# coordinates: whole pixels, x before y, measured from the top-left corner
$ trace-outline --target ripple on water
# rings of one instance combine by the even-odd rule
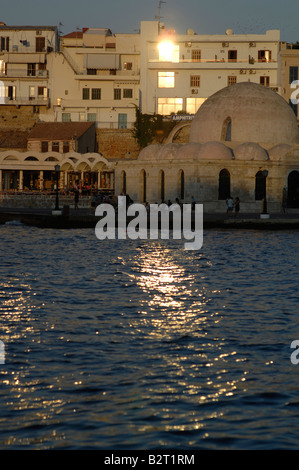
[[[184,251],[181,241],[98,241],[93,230],[41,230],[24,226],[0,225],[2,249],[0,300],[1,340],[5,343],[6,361],[1,370],[0,404],[0,445],[2,449],[35,448],[152,449],[156,448],[225,449],[297,448],[295,423],[298,418],[297,369],[290,361],[290,342],[299,337],[297,317],[298,303],[297,277],[298,273],[298,250],[297,233],[288,232],[222,231],[205,231],[203,248],[198,252]]]

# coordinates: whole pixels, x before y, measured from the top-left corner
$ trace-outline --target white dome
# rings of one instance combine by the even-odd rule
[[[150,145],[142,149],[140,153],[139,152],[138,160],[156,160],[158,151],[161,149],[162,145],[160,144],[152,144],[154,145]]]
[[[224,144],[220,142],[208,142],[204,144],[203,144],[197,154],[197,159],[200,160],[232,160],[233,158],[233,154],[231,149]]]
[[[258,144],[256,143],[251,142],[247,142],[240,145],[236,148],[234,150],[235,159],[238,160],[248,160],[246,161],[253,160],[264,161],[269,160],[269,157],[267,151]]]
[[[277,144],[282,143],[295,144],[299,143],[299,134],[296,117],[288,103],[279,95],[265,86],[249,82],[241,82],[218,91],[206,100],[198,110],[191,125],[190,136],[190,142],[224,141],[243,142],[254,142],[264,144]],[[230,125],[230,138],[225,134],[229,123]]]
[[[292,148],[291,145],[285,144],[279,144],[271,148],[269,152],[270,160],[277,161],[283,160],[286,155],[291,149]]]

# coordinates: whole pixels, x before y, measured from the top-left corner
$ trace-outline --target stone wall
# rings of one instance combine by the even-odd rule
[[[34,106],[21,106],[18,108],[15,106],[9,106],[1,105],[0,110],[0,130],[3,131],[8,130],[23,131],[27,131],[31,129],[35,124],[38,120],[39,114],[36,112],[34,112]]]
[[[43,194],[39,193],[35,194],[27,194],[23,193],[17,194],[11,194],[7,193],[5,194],[0,194],[0,207],[13,208],[26,208],[49,209],[54,209],[56,200],[56,196],[54,195]],[[68,205],[70,208],[74,208],[74,195],[59,195],[59,206],[61,210],[64,205]],[[90,208],[90,196],[84,196],[79,197],[79,208]]]
[[[131,130],[125,129],[97,129],[97,136],[98,152],[102,154],[105,158],[110,159],[125,159],[129,153],[131,158],[137,158],[140,151],[139,147],[137,143],[132,134]]]

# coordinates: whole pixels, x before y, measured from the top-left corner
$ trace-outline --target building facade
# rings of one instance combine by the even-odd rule
[[[35,107],[37,112],[42,112],[42,109],[49,109],[51,105],[50,98],[50,81],[52,70],[50,71],[47,59],[51,53],[55,53],[59,47],[57,27],[45,26],[7,26],[1,22],[0,27],[0,69],[1,91],[1,105],[12,106],[19,108],[22,106],[30,106]]]

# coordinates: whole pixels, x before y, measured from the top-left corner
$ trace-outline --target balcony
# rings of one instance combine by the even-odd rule
[[[169,68],[177,70],[178,69],[184,70],[201,69],[236,69],[241,68],[272,69],[276,69],[278,65],[277,60],[270,60],[266,61],[261,59],[255,59],[251,58],[242,60],[243,59],[230,59],[217,57],[209,59],[202,59],[195,61],[191,59],[181,58],[179,62],[163,62],[156,59],[152,59],[148,60],[148,68],[152,70],[168,70]]]
[[[4,97],[0,97],[0,105],[22,106],[45,106],[49,107],[50,105],[50,100],[49,98],[39,97],[21,97],[13,99],[8,97],[2,98]]]
[[[43,80],[48,78],[49,74],[48,70],[35,70],[37,71],[32,70],[28,71],[26,68],[26,70],[18,69],[9,69],[5,71],[0,71],[0,78],[2,79],[9,78],[7,79],[14,78],[23,78],[38,79]]]

